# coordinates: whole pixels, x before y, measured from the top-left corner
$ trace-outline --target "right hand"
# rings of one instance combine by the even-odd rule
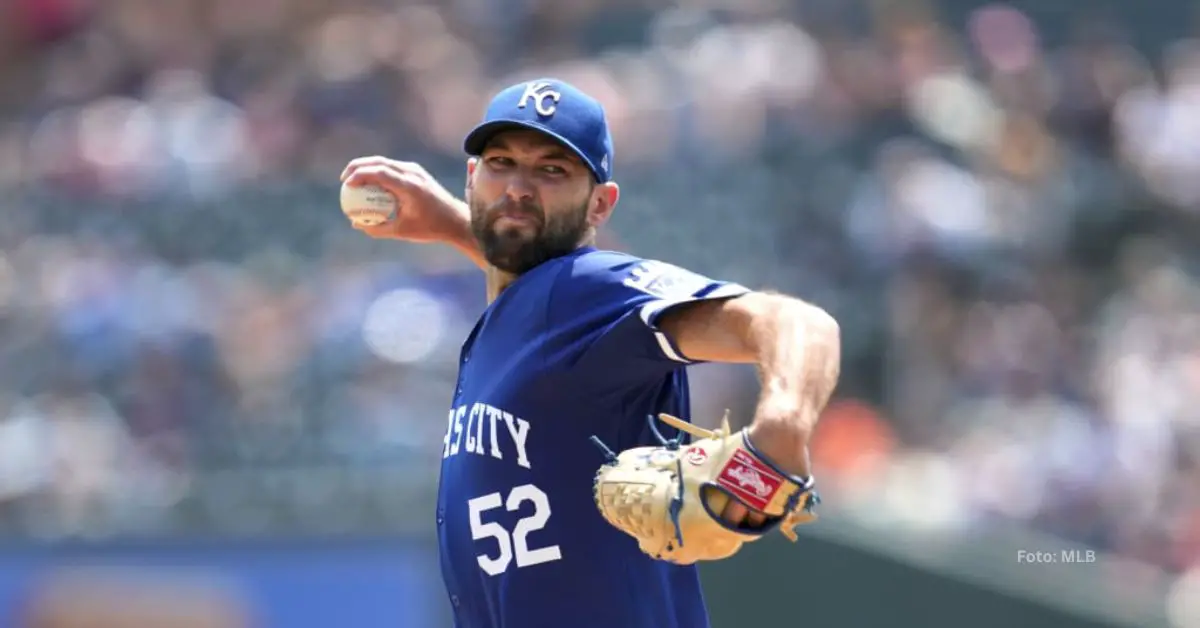
[[[452,243],[470,231],[469,208],[449,192],[418,163],[393,160],[379,155],[351,160],[340,176],[342,183],[354,186],[377,185],[393,194],[398,202],[394,219],[379,225],[354,227],[374,238],[405,240],[415,242],[441,242]]]

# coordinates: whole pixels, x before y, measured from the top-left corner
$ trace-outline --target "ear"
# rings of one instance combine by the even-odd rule
[[[465,196],[469,198],[473,185],[473,178],[479,163],[479,158],[473,156],[467,159],[466,166],[465,188],[464,192]]]
[[[594,228],[598,228],[608,221],[620,197],[620,188],[615,182],[607,182],[596,186],[593,190],[588,213],[588,224]]]

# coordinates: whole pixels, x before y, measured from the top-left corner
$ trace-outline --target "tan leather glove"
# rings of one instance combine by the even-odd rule
[[[744,543],[754,541],[776,527],[793,542],[798,538],[793,528],[817,519],[813,509],[819,502],[812,479],[788,475],[756,451],[743,430],[731,434],[727,411],[720,430],[708,431],[669,415],[660,414],[658,419],[700,439],[689,445],[681,444],[681,438],[669,441],[657,433],[663,446],[634,448],[615,455],[595,437],[593,441],[605,451],[610,460],[597,471],[593,495],[600,511],[609,523],[637,539],[642,550],[654,558],[680,564],[725,558],[737,552]],[[729,499],[735,499],[750,509],[768,515],[766,524],[758,528],[736,527],[719,517]]]

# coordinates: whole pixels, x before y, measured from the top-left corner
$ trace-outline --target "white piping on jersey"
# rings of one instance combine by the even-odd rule
[[[724,298],[742,295],[750,291],[746,287],[733,283],[729,283],[721,286],[709,293],[698,299],[711,299]]]
[[[656,331],[655,336],[660,348],[667,357],[673,360],[683,363],[690,363],[690,361],[676,352],[670,341],[664,333]]]

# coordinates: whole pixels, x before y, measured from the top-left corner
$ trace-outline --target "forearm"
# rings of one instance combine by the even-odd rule
[[[822,309],[797,300],[779,297],[767,301],[751,319],[747,329],[746,342],[755,359],[762,386],[761,403],[771,405],[775,411],[758,415],[761,421],[781,414],[790,417],[789,423],[799,438],[807,439],[836,387],[840,372],[841,348],[839,327],[834,319]]]
[[[490,267],[482,252],[479,248],[478,243],[474,237],[470,232],[469,226],[467,226],[465,235],[458,236],[447,242],[456,250],[467,258],[481,270],[487,271]]]
[[[490,267],[481,250],[477,240],[471,230],[469,210],[464,202],[456,199],[457,203],[461,204],[461,211],[457,212],[463,219],[455,225],[451,233],[447,234],[445,242],[467,258],[475,265],[482,270],[487,271]]]
[[[743,338],[757,368],[761,382],[761,392],[753,421],[747,434],[758,450],[785,471],[803,477],[811,475],[808,444],[819,418],[835,389],[840,373],[840,330],[834,319],[820,308],[785,297],[767,298],[748,319]]]

